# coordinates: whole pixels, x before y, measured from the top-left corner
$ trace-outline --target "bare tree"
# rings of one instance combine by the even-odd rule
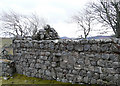
[[[0,28],[3,32],[4,34],[9,35],[18,36],[19,35],[23,37],[28,35],[32,35],[35,34],[42,25],[43,22],[44,22],[45,25],[45,21],[43,21],[40,19],[39,16],[38,16],[34,14],[31,16],[22,15],[12,11],[7,13],[5,12],[3,12],[1,18],[0,16],[0,20],[2,24],[2,28]]]
[[[120,1],[118,0],[99,0],[99,3],[95,3],[94,1],[94,3],[90,3],[89,6],[93,12],[92,12],[95,18],[96,19],[105,26],[109,27],[107,28],[112,28],[112,29],[114,32],[116,36],[116,37],[120,38]]]
[[[46,19],[41,17],[41,18],[36,14],[32,14],[28,19],[30,24],[30,28],[28,28],[29,34],[31,35],[35,35],[38,31],[40,28],[44,28],[44,26],[45,26],[47,21],[46,20]]]
[[[92,29],[94,19],[92,15],[91,16],[91,11],[89,10],[84,9],[84,11],[80,12],[78,12],[78,15],[75,15],[72,17],[75,22],[80,26],[79,30],[82,31],[83,31],[84,37],[82,38],[87,38],[87,37]]]

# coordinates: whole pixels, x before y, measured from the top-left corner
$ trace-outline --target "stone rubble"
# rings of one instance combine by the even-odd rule
[[[45,29],[40,29],[38,33],[33,35],[32,38],[34,40],[52,40],[59,39],[58,33],[54,30],[56,29],[50,27],[50,25],[47,25],[43,28]]]

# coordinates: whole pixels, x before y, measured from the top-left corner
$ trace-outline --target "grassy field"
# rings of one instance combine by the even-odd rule
[[[53,80],[43,80],[39,78],[32,77],[28,77],[24,75],[16,74],[15,74],[12,76],[14,77],[7,80],[3,80],[5,79],[1,78],[0,85],[1,83],[4,84],[71,84],[69,83],[64,83]]]
[[[22,84],[21,86],[24,85],[28,85],[29,86],[31,84],[39,84],[39,86],[100,86],[98,85],[83,85],[77,84],[65,83],[53,80],[45,80],[38,78],[32,77],[28,77],[24,75],[19,74],[15,74],[12,76],[14,77],[7,80],[4,80],[1,76],[0,79],[0,84],[4,85],[5,84],[9,85],[10,86],[15,86],[19,84],[19,85]]]
[[[8,38],[0,38],[0,53],[2,48],[3,47],[7,47],[11,45],[12,43],[12,39]],[[5,48],[8,52],[9,54],[13,54],[13,49],[11,48]]]

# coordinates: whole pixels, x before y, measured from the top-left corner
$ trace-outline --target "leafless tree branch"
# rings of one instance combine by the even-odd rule
[[[2,22],[2,26],[3,26],[1,30],[6,31],[3,33],[7,34],[7,33],[12,35],[14,36],[19,35],[25,37],[23,36],[31,35],[35,34],[42,26],[44,22],[44,26],[46,22],[45,19],[43,22],[42,18],[41,18],[35,14],[34,15],[32,14],[31,16],[23,15],[17,13],[13,11],[12,11],[8,13],[4,12],[3,12],[0,18],[0,22]]]

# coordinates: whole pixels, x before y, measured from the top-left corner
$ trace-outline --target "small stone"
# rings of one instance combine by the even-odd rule
[[[63,54],[60,53],[56,53],[55,56],[57,57],[59,57]]]
[[[68,44],[67,47],[68,50],[73,50],[74,46],[73,48],[73,44]]]
[[[116,73],[115,69],[111,68],[106,68],[108,74],[109,73],[114,73],[115,74]]]
[[[66,68],[67,66],[68,65],[64,62],[60,62],[60,67],[62,68]]]
[[[87,45],[84,45],[84,50],[87,51],[90,49],[90,45],[89,44],[85,44]]]
[[[83,78],[80,76],[78,76],[76,77],[77,81],[76,79],[77,82],[81,82]]]
[[[15,77],[9,77],[13,79]]]
[[[102,73],[102,68],[100,67],[95,67],[94,70],[96,73]]]
[[[57,65],[57,63],[56,62],[52,62],[52,67],[56,67]]]
[[[91,65],[94,66],[98,65],[97,64],[96,61],[91,61]]]
[[[97,44],[95,44],[91,46],[91,50],[93,51],[97,51],[97,46],[98,48]]]
[[[101,51],[104,52],[108,51],[109,47],[107,44],[102,44],[101,47]]]
[[[25,80],[25,83],[29,82],[27,81],[29,80]]]
[[[71,72],[74,74],[78,74],[78,71],[74,70]]]
[[[113,75],[109,74],[110,75],[106,76],[106,80],[109,81],[113,81],[113,77],[114,79]]]
[[[105,61],[101,59],[97,61],[97,65],[104,67],[105,65]]]
[[[118,55],[114,54],[109,54],[109,59],[113,61],[118,61]]]
[[[46,56],[50,56],[51,53],[50,52],[46,52],[45,54]]]
[[[4,80],[8,80],[10,78],[6,77],[3,77]]]
[[[91,79],[91,84],[96,84],[97,80],[96,82],[96,79]]]
[[[76,44],[75,46],[75,50],[78,51],[83,51],[83,46],[79,44]]]
[[[85,83],[88,83],[88,77],[84,77],[83,79]]]
[[[90,70],[89,72],[88,70],[87,75],[90,79],[91,78],[93,74]]]
[[[45,72],[47,76],[51,76],[51,72],[48,70],[45,71]]]
[[[80,69],[82,68],[81,65],[75,65],[74,68],[79,70]]]

